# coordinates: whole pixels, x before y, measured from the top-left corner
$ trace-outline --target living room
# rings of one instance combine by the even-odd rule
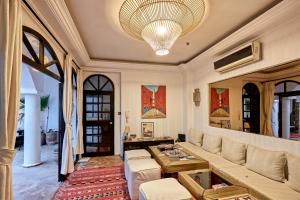
[[[93,199],[208,199],[300,199],[299,173],[295,169],[300,163],[299,123],[300,91],[300,25],[299,0],[240,1],[232,0],[225,3],[214,0],[179,1],[175,0],[154,0],[148,5],[146,0],[87,1],[69,0],[62,1],[2,0],[1,20],[4,29],[0,30],[1,42],[1,92],[1,125],[7,129],[0,133],[1,140],[0,145],[0,199],[14,199],[12,183],[18,184],[18,179],[12,176],[12,165],[15,153],[19,154],[19,149],[15,149],[17,124],[21,91],[21,62],[51,78],[50,66],[60,65],[61,103],[59,121],[57,145],[58,156],[54,166],[53,182],[58,183],[56,192],[33,192],[47,190],[47,184],[38,184],[39,190],[27,187],[26,196],[17,195],[19,199]],[[107,182],[101,182],[104,174],[115,175],[116,183],[122,189],[116,189],[107,194]],[[29,32],[40,40],[40,47],[24,37]],[[43,48],[49,48],[55,59],[46,61]],[[32,131],[40,134],[39,128],[34,129],[24,130],[24,137],[30,138]],[[145,173],[145,178],[137,178],[144,170],[152,166],[154,173]],[[205,180],[201,188],[192,184],[197,178]],[[168,187],[154,188],[161,184],[174,186],[172,198]],[[263,160],[270,161],[263,154],[268,155],[275,164],[265,164]],[[237,161],[233,156],[239,153],[244,156]],[[172,162],[172,156],[180,156],[178,162]],[[222,189],[211,188],[214,181]],[[256,158],[250,159],[250,152],[256,152]],[[281,171],[273,171],[277,163]],[[23,151],[32,147],[28,142]],[[198,170],[199,177],[194,175],[193,170]],[[30,168],[37,170],[44,164]],[[29,173],[23,177],[35,177]],[[289,174],[279,175],[284,170]],[[81,183],[84,178],[89,182]],[[77,193],[74,188],[81,188]],[[39,140],[35,145],[41,145]],[[161,151],[165,153],[162,158]]]

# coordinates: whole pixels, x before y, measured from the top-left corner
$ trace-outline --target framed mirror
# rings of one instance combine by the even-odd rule
[[[262,70],[252,73],[224,80],[216,82],[210,84],[209,88],[210,96],[210,111],[209,120],[210,126],[235,130],[287,139],[300,141],[300,61],[287,64]]]

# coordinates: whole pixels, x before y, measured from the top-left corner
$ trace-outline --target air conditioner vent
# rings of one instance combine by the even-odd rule
[[[245,45],[242,47],[226,56],[225,56],[214,62],[214,67],[216,71],[221,72],[226,72],[237,68],[244,65],[252,63],[261,59],[261,55],[260,57],[261,52],[260,47],[260,43],[258,42],[252,42],[249,44]]]

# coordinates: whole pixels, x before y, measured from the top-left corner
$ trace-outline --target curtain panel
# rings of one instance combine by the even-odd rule
[[[267,82],[263,84],[263,112],[264,116],[263,129],[262,131],[263,135],[273,136],[273,132],[271,118],[273,105],[275,89],[275,83],[273,82]]]
[[[61,174],[65,175],[74,171],[74,161],[72,147],[72,95],[73,91],[72,84],[72,57],[69,53],[66,57],[65,61],[64,72],[64,81],[63,102],[63,111],[65,123],[65,131],[63,140],[62,153],[62,159]]]
[[[20,88],[21,70],[22,46],[22,21],[21,0],[0,0],[0,200],[13,200],[12,179],[12,163],[15,155],[14,144],[15,146],[16,130],[19,107]]]
[[[76,149],[76,153],[77,155],[81,155],[84,153],[83,136],[82,116],[83,110],[83,77],[82,70],[78,70],[77,75],[77,115],[78,119],[77,130],[77,138]]]

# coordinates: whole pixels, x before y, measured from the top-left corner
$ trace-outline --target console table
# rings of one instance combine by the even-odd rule
[[[123,156],[124,158],[124,153],[126,150],[143,149],[148,149],[150,145],[151,146],[155,146],[161,144],[174,144],[174,139],[170,137],[163,137],[161,138],[140,138],[133,140],[123,140]]]

